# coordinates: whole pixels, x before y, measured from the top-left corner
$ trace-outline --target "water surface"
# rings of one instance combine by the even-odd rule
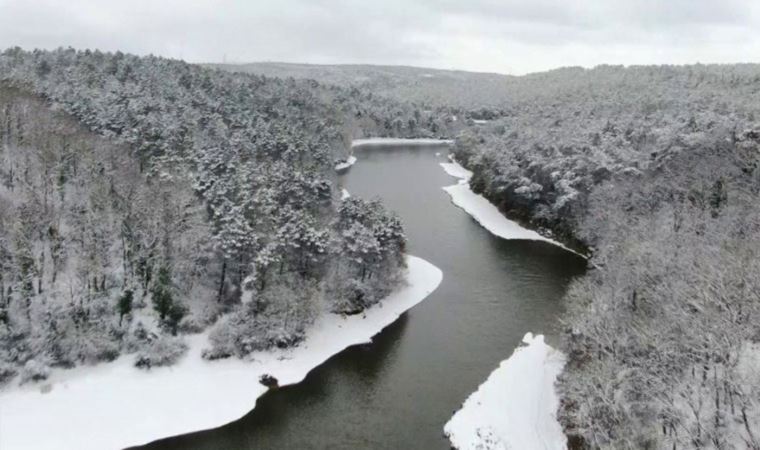
[[[508,241],[493,236],[463,211],[453,205],[441,187],[457,183],[438,166],[446,160],[447,147],[363,147],[356,152],[359,161],[339,180],[353,196],[379,197],[402,217],[409,242],[409,252],[430,261],[443,271],[443,281],[434,293],[378,335],[372,344],[348,348],[311,372],[301,384],[269,392],[259,399],[255,410],[239,420],[220,428],[157,441],[142,448],[151,450],[286,449],[449,449],[449,444],[441,430],[452,414],[504,359],[508,357],[527,331],[546,334],[550,343],[557,333],[557,321],[562,312],[560,300],[570,280],[585,271],[585,260],[546,242]]]

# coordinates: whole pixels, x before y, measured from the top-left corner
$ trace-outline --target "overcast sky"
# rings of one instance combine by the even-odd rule
[[[674,63],[760,62],[760,0],[533,0],[529,1],[507,0],[237,0],[0,0],[0,49],[17,45],[27,49],[69,46],[181,58],[193,62],[220,62],[285,61],[290,62],[395,64],[520,74],[571,65]]]

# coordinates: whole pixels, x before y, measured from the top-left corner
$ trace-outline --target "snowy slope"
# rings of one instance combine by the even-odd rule
[[[461,408],[444,427],[444,432],[448,437],[453,447],[462,450],[476,449],[483,450],[508,449],[519,450],[561,450],[566,448],[566,440],[555,414],[559,404],[558,397],[554,389],[554,382],[564,366],[565,358],[560,352],[545,344],[542,335],[534,336],[529,332],[522,340],[527,345],[518,347],[510,358],[502,362],[498,368],[492,372],[488,378],[465,402]]]
[[[253,362],[232,359],[210,362],[200,359],[201,350],[207,346],[207,336],[203,334],[189,338],[190,352],[176,366],[143,371],[132,367],[133,355],[123,356],[113,363],[54,373],[45,390],[38,385],[0,392],[0,450],[107,450],[142,444],[160,438],[220,426],[240,418],[253,408],[257,398],[267,390],[257,381],[262,374],[272,374],[282,386],[300,382],[310,370],[347,347],[371,341],[372,337],[435,290],[442,279],[442,271],[419,257],[408,256],[408,284],[362,315],[344,317],[328,314],[320,318],[308,332],[305,342],[293,349],[253,353]]]

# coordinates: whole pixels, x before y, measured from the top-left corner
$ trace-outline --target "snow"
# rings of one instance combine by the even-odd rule
[[[351,196],[348,190],[344,188],[342,188],[341,193],[341,200],[345,200],[351,197]]]
[[[566,448],[566,438],[556,417],[559,400],[553,384],[564,366],[565,359],[563,354],[544,343],[543,336],[527,333],[523,339],[524,346],[518,347],[511,356],[492,372],[488,378],[464,403],[445,426],[444,431],[455,449],[481,449],[560,450]]]
[[[123,356],[113,363],[54,372],[47,385],[27,385],[0,392],[0,448],[4,450],[89,449],[108,450],[142,444],[164,437],[220,426],[240,418],[253,408],[257,398],[268,389],[258,382],[260,375],[270,374],[276,378],[281,386],[300,382],[310,370],[349,346],[371,342],[372,337],[435,290],[442,279],[442,272],[435,266],[420,258],[408,255],[408,284],[386,298],[380,304],[369,309],[363,315],[347,316],[324,314],[309,330],[305,341],[296,348],[255,353],[252,361],[233,359],[210,362],[200,359],[201,350],[207,346],[207,334],[200,334],[187,338],[190,349],[187,356],[174,366],[143,371],[132,367],[134,355]]]
[[[490,122],[490,120],[478,119],[473,119],[473,123],[478,124],[485,124],[489,122]]]
[[[337,164],[335,168],[336,171],[340,171],[345,170],[351,167],[357,160],[356,156],[350,155],[345,162]]]
[[[531,240],[542,241],[556,245],[581,256],[579,253],[554,240],[547,238],[532,230],[526,229],[517,223],[505,217],[500,210],[483,196],[475,193],[471,190],[468,181],[473,174],[452,159],[452,163],[440,163],[447,174],[460,179],[458,184],[442,188],[450,195],[453,203],[472,216],[476,221],[493,234],[505,239],[518,240]]]
[[[440,163],[441,166],[447,174],[456,178],[460,178],[460,184],[465,184],[472,176],[472,172],[466,169],[462,166],[454,161],[450,163]]]
[[[352,141],[351,148],[365,146],[400,145],[420,146],[439,145],[446,145],[453,144],[454,140],[438,139],[416,138],[415,139],[393,138],[368,138],[364,139],[356,139]]]
[[[491,203],[484,197],[473,192],[468,183],[462,183],[442,188],[450,195],[454,204],[469,214],[485,228],[495,235],[505,239],[542,241],[556,245],[574,253],[578,253],[554,240],[547,238],[532,230],[527,229],[515,222],[506,218],[496,206]]]

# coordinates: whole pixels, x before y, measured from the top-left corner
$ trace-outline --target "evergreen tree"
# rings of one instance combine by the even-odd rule
[[[117,304],[117,308],[119,315],[119,324],[121,327],[122,321],[124,316],[129,314],[132,312],[133,302],[133,292],[131,289],[127,289],[119,298]]]
[[[171,275],[171,271],[168,265],[163,264],[159,267],[157,275],[153,282],[151,290],[153,306],[154,310],[159,314],[159,319],[163,322],[173,309],[174,305],[173,289]]]

